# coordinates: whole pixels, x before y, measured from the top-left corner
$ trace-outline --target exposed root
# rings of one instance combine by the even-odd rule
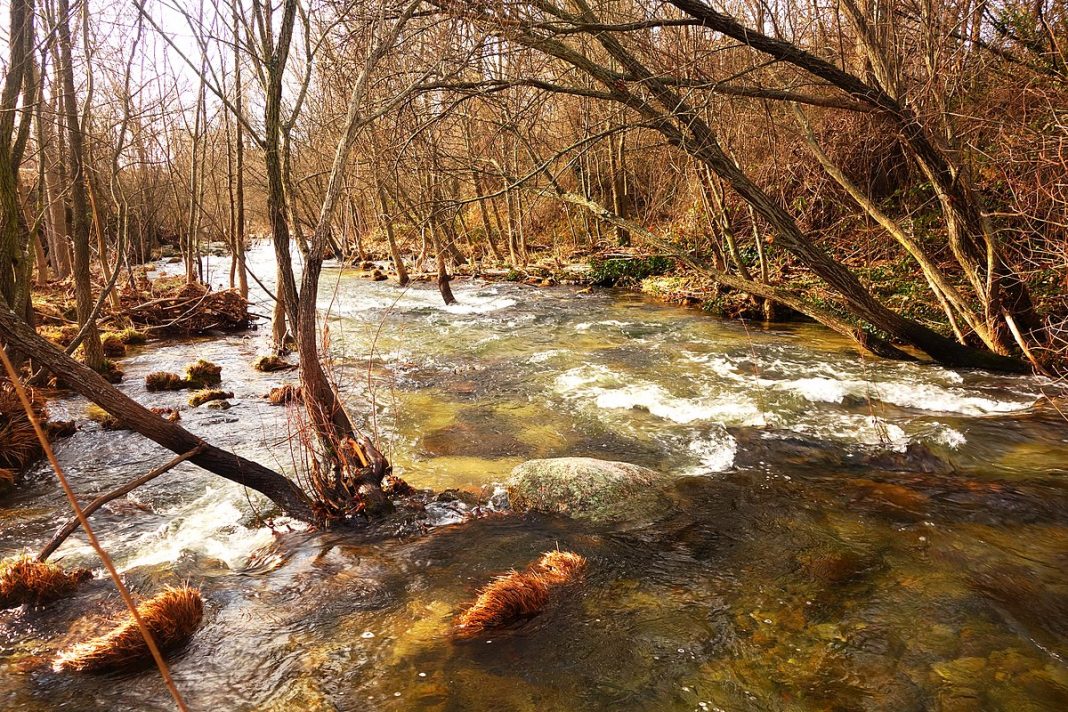
[[[303,394],[300,386],[295,386],[291,384],[284,384],[286,385],[274,388],[265,396],[271,405],[282,405],[292,403],[301,402],[303,398]]]
[[[222,367],[203,359],[200,359],[188,365],[185,370],[186,380],[190,383],[197,387],[204,388],[220,385],[221,381],[221,375]]]
[[[390,474],[385,479],[383,490],[387,497],[393,498],[398,497],[409,497],[417,494],[417,490],[400,477]]]
[[[212,400],[226,400],[234,397],[234,393],[215,389],[206,389],[197,391],[191,395],[188,401],[190,406],[197,407]]]
[[[55,564],[38,562],[29,556],[22,556],[0,560],[0,610],[11,608],[26,604],[33,605],[42,605],[66,596],[72,593],[80,583],[92,577],[91,571],[79,568],[68,573]]]
[[[180,420],[180,413],[176,408],[164,407],[150,407],[151,412],[160,416],[173,423]]]
[[[151,653],[132,615],[127,614],[124,620],[106,634],[73,646],[59,655],[54,664],[54,669],[81,672],[98,672],[127,668],[151,662]],[[203,603],[199,590],[188,587],[169,589],[137,606],[138,614],[149,630],[161,651],[173,649],[189,640],[203,618]]]
[[[296,366],[275,355],[259,356],[253,361],[252,366],[254,369],[262,372],[274,372],[294,369]]]
[[[572,552],[552,551],[544,554],[525,571],[521,572],[514,571],[496,578],[482,590],[476,602],[458,617],[456,633],[459,637],[473,637],[486,630],[506,625],[541,612],[549,602],[554,589],[577,579],[586,566],[586,558]]]
[[[148,374],[145,379],[145,384],[146,388],[149,392],[172,391],[195,387],[196,384],[190,382],[177,374],[169,372],[160,371]]]

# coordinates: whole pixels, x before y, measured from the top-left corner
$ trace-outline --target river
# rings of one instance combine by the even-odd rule
[[[135,591],[149,595],[165,584],[187,582],[202,587],[206,620],[189,645],[170,658],[176,683],[194,710],[1068,710],[1068,424],[1040,399],[1058,389],[1044,380],[862,358],[838,337],[815,325],[744,325],[657,303],[631,293],[457,280],[451,307],[425,282],[403,290],[334,268],[325,270],[321,296],[335,373],[351,410],[378,434],[398,472],[415,487],[485,492],[527,458],[579,455],[635,462],[673,475],[669,506],[640,523],[595,526],[558,517],[500,514],[473,519],[458,503],[436,502],[424,523],[394,522],[364,531],[312,532],[293,522],[260,523],[266,502],[186,464],[93,516],[97,533]],[[57,650],[95,630],[122,605],[82,537],[74,537],[56,555],[64,565],[88,564],[99,576],[75,597],[41,609],[0,612],[0,709],[165,710],[174,706],[154,669],[105,677],[54,673],[48,664]],[[184,394],[145,392],[143,376],[205,357],[223,366],[223,387],[236,393],[229,411],[182,408],[182,424],[219,445],[292,473],[300,453],[289,442],[299,420],[261,397],[293,374],[259,374],[249,363],[266,350],[267,328],[242,334],[148,345],[121,359],[127,393],[150,406],[184,404]],[[586,580],[543,614],[512,630],[462,643],[449,635],[454,616],[490,578],[558,546],[584,554],[590,562]],[[143,473],[170,456],[132,432],[107,432],[84,420],[85,401],[67,396],[50,404],[54,416],[79,418],[81,429],[57,448],[75,490],[87,498]],[[6,554],[39,547],[67,514],[55,479],[43,466],[0,509],[0,549]],[[270,273],[270,251],[259,247],[251,261],[261,279]]]

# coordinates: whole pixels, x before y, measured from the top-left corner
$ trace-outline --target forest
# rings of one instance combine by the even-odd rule
[[[0,102],[0,704],[4,709],[493,710],[1060,710],[1068,706],[1068,581],[1063,570],[1068,511],[1068,5],[1062,0],[534,0],[5,0]]]

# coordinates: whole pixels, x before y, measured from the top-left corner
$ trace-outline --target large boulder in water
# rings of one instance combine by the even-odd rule
[[[517,511],[533,511],[565,515],[596,522],[647,520],[664,510],[663,492],[671,479],[653,470],[633,464],[582,457],[560,458],[531,460],[516,466],[506,484],[510,506]]]

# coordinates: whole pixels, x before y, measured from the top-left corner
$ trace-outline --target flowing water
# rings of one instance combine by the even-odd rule
[[[322,294],[335,370],[350,405],[385,442],[396,470],[417,487],[485,494],[518,463],[531,458],[579,455],[639,463],[672,476],[669,501],[640,525],[595,526],[558,517],[498,514],[473,519],[458,502],[434,502],[422,522],[388,523],[370,530],[315,532],[282,520],[263,526],[264,501],[186,464],[94,515],[96,530],[135,591],[148,595],[167,583],[190,582],[203,588],[206,620],[190,644],[170,658],[174,678],[194,710],[1068,710],[1068,425],[1039,399],[1057,388],[1040,380],[862,359],[840,339],[813,325],[747,327],[655,303],[632,294],[459,281],[454,287],[459,303],[446,308],[429,284],[406,289],[327,269]],[[122,605],[100,571],[76,597],[41,609],[0,612],[0,709],[153,710],[173,707],[154,670],[85,677],[50,671],[55,651],[97,630]],[[183,394],[146,394],[142,376],[204,357],[223,365],[224,388],[236,392],[231,410],[182,409],[182,424],[206,438],[284,471],[294,472],[291,419],[260,397],[293,374],[260,374],[248,365],[267,343],[265,331],[145,347],[122,360],[128,393],[151,406],[184,404]],[[587,577],[542,614],[512,629],[464,643],[449,636],[454,616],[490,578],[556,547],[579,551],[591,561]],[[143,473],[169,456],[130,432],[106,432],[84,420],[85,401],[69,396],[51,404],[54,416],[79,418],[81,430],[57,449],[76,489],[86,498]],[[43,467],[0,508],[0,551],[38,548],[66,515],[55,477]],[[71,538],[58,554],[64,564],[98,567],[83,538]],[[269,252],[260,250],[252,265],[267,275]]]

